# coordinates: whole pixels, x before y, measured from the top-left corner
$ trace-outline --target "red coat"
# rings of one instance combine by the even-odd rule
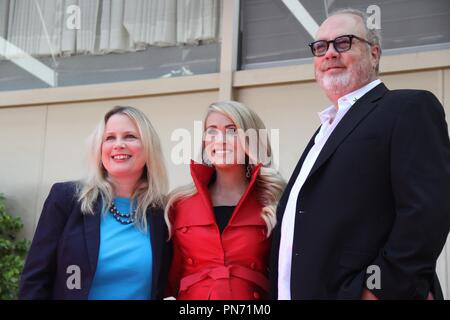
[[[172,236],[174,253],[169,275],[170,294],[177,296],[177,299],[213,300],[234,299],[246,300],[268,298],[268,287],[267,270],[271,238],[267,239],[267,227],[265,222],[261,217],[262,206],[257,199],[254,185],[261,166],[257,166],[252,174],[248,187],[235,209],[228,224],[221,234],[216,223],[208,188],[208,184],[215,169],[198,163],[191,162],[191,174],[198,191],[194,196],[177,202],[171,212],[173,231]]]

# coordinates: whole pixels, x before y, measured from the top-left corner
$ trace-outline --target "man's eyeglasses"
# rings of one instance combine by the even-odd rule
[[[364,39],[354,35],[343,35],[329,41],[325,40],[321,40],[315,41],[309,44],[313,55],[317,57],[324,56],[328,50],[330,43],[333,43],[334,49],[340,53],[345,52],[351,49],[352,43],[353,38],[355,38],[370,45],[374,44]]]

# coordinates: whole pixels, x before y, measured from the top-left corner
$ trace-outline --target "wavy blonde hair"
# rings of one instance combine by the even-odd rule
[[[250,160],[248,164],[253,169],[257,163],[263,163],[255,183],[257,191],[258,199],[263,206],[261,216],[267,226],[267,236],[268,238],[276,224],[276,207],[283,191],[286,185],[286,183],[279,173],[272,166],[272,154],[270,142],[267,136],[262,139],[260,133],[266,130],[264,123],[255,112],[241,103],[234,101],[224,101],[211,104],[207,110],[204,123],[204,131],[207,117],[214,112],[219,112],[231,119],[238,129],[245,131],[252,129],[256,129],[258,147],[257,154],[252,154],[249,149],[245,140],[240,140],[244,147],[246,155],[246,159]],[[184,199],[189,198],[197,193],[196,186],[192,183],[187,185],[177,188],[168,195],[168,199],[164,214],[166,223],[169,231],[169,239],[172,234],[171,211],[176,203]],[[202,145],[202,160],[204,164],[211,165],[205,154],[204,142]]]
[[[135,215],[135,225],[142,230],[147,230],[147,225],[146,212],[149,207],[164,207],[165,203],[165,197],[168,187],[168,180],[159,138],[151,123],[142,111],[129,106],[117,106],[107,112],[88,139],[88,169],[86,177],[79,186],[78,199],[81,204],[81,209],[84,214],[95,214],[94,210],[94,206],[99,196],[102,198],[102,212],[105,212],[112,202],[113,198],[113,188],[107,172],[102,163],[102,147],[104,131],[108,120],[114,115],[119,114],[128,116],[137,126],[141,139],[146,160],[143,174],[138,184],[131,197],[132,201],[136,200],[137,205]]]

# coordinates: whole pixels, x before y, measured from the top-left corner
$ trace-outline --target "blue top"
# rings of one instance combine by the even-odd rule
[[[109,211],[102,215],[100,226],[100,242],[99,255],[95,274],[89,294],[89,300],[114,300],[118,299],[129,300],[146,300],[151,299],[152,271],[152,251],[150,237],[150,227],[146,235],[132,224],[125,225],[118,222]],[[120,212],[126,214],[130,212],[130,198],[115,197],[114,200],[116,207]]]

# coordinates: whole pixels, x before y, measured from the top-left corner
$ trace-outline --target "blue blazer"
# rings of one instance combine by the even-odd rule
[[[20,282],[19,299],[87,299],[95,273],[98,259],[100,239],[101,198],[97,200],[95,207],[95,215],[82,215],[80,204],[77,200],[76,182],[65,182],[54,184],[44,204],[43,210],[25,263]],[[161,299],[165,290],[168,260],[170,255],[167,241],[167,230],[161,208],[148,210],[147,215],[150,226],[153,259],[151,299]],[[79,266],[80,288],[73,288],[66,282],[72,283],[70,278],[75,272],[68,267]]]

